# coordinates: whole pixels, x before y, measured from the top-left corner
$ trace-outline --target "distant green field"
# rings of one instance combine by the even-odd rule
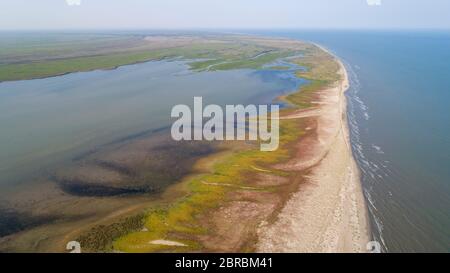
[[[160,56],[155,52],[150,52],[146,53],[141,53],[109,55],[105,56],[83,57],[60,60],[48,61],[42,61],[23,64],[8,64],[0,66],[0,81],[15,80],[20,80],[34,78],[40,78],[58,75],[71,72],[92,70],[97,69],[108,69],[123,65],[151,59]]]
[[[129,49],[135,48],[143,44],[142,38],[135,36],[104,35],[72,34],[42,34],[30,33],[32,34],[22,33],[10,34],[0,33],[0,64],[5,64],[24,63],[42,60],[62,59],[66,58],[86,56],[99,55],[103,53],[111,53],[122,48]]]
[[[256,58],[246,59],[231,60],[228,62],[221,63],[217,65],[213,66],[211,70],[219,70],[240,69],[245,68],[256,69],[260,68],[264,65],[275,61],[280,58],[287,57],[292,55],[295,53],[288,51],[276,51],[278,52],[269,53]]]
[[[122,35],[80,35],[74,37],[70,35],[52,35],[43,37],[35,36],[24,36],[0,37],[1,44],[0,49],[0,81],[10,81],[49,77],[74,72],[101,69],[111,69],[124,65],[165,58],[181,57],[188,59],[197,60],[190,63],[192,70],[225,70],[243,68],[251,68],[256,69],[281,57],[293,55],[294,51],[266,46],[251,40],[236,40],[231,37],[221,38],[213,37],[186,37],[182,39],[176,36],[157,37],[149,41],[142,36]]]

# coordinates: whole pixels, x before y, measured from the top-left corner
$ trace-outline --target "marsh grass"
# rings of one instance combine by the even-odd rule
[[[274,152],[269,153],[250,147],[243,151],[235,151],[221,159],[215,164],[209,173],[196,176],[187,181],[190,193],[185,197],[172,205],[148,212],[145,222],[146,231],[134,232],[120,238],[114,242],[114,249],[126,252],[151,252],[172,251],[177,248],[181,251],[202,250],[201,245],[195,240],[195,236],[209,233],[210,231],[204,227],[198,217],[201,213],[218,208],[226,195],[240,187],[247,186],[246,175],[249,171],[249,166],[254,166],[266,170],[270,170],[272,175],[287,175],[286,173],[269,168],[272,164],[286,160],[291,156],[287,145],[296,140],[301,134],[299,122],[291,121],[282,122],[280,143],[281,148]],[[171,240],[173,238],[185,238],[174,240],[184,243],[187,247],[178,247],[149,244],[150,241],[161,239]],[[266,191],[277,190],[272,187],[260,187],[255,190]],[[237,188],[228,186],[236,184]],[[222,184],[227,186],[220,186]]]

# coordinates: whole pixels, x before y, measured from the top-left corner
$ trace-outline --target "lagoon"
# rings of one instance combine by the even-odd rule
[[[50,174],[59,165],[70,164],[71,160],[100,146],[119,141],[143,133],[168,129],[173,121],[170,116],[172,106],[179,104],[192,104],[193,96],[202,96],[205,103],[223,105],[227,104],[270,103],[275,97],[295,90],[302,80],[293,76],[291,71],[261,70],[240,70],[205,72],[191,72],[186,61],[176,60],[167,61],[163,60],[125,66],[113,70],[82,72],[49,78],[0,83],[0,127],[2,128],[0,136],[0,187],[4,193],[18,185],[32,181],[37,176]]]

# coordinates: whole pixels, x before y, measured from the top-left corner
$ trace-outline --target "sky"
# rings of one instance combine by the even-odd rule
[[[293,29],[311,28],[316,29],[418,29],[450,29],[450,0],[0,0],[0,30],[67,29]]]

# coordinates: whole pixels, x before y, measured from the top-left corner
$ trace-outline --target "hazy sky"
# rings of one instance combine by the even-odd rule
[[[124,28],[171,29],[194,28],[351,28],[443,28],[450,29],[450,0],[81,0],[81,5],[68,5],[68,2],[76,2],[80,0],[0,0],[0,29],[95,29],[104,28],[113,29]]]

